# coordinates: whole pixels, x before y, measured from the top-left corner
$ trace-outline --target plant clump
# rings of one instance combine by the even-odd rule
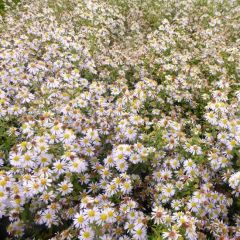
[[[39,1],[23,0],[12,9],[8,9],[1,17],[0,37],[0,218],[7,224],[6,231],[10,239],[79,239],[84,240],[97,239],[101,240],[190,239],[240,239],[240,107],[240,52],[239,44],[240,10],[239,1],[225,1],[183,0],[179,1],[137,0],[43,0]]]

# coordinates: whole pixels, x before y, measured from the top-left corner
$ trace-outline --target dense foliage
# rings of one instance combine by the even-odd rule
[[[208,0],[144,0],[23,0],[16,6],[15,1],[6,1],[0,19],[0,211],[1,224],[5,224],[9,239],[92,239],[101,240],[190,239],[240,239],[240,107],[240,5],[238,0]]]

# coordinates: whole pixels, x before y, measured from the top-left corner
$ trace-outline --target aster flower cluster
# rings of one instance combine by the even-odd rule
[[[240,239],[240,94],[239,75],[240,71],[239,28],[239,17],[240,7],[238,1],[206,1],[184,0],[179,1],[101,0],[96,1],[84,0],[23,0],[1,16],[0,63],[0,221],[7,220],[6,230],[10,239],[62,239],[101,240],[190,239]],[[10,0],[6,6],[12,6]]]

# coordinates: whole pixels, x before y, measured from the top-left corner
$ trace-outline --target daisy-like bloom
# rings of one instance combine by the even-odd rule
[[[134,227],[132,231],[133,235],[133,238],[138,240],[142,240],[146,239],[146,237],[147,233],[145,227],[141,224],[139,224],[135,226]]]
[[[171,204],[172,208],[176,211],[178,211],[182,206],[182,204],[180,200],[173,200]]]
[[[193,200],[190,200],[187,205],[190,211],[191,210],[193,212],[198,212],[199,205],[198,204],[198,203]]]
[[[89,187],[89,189],[88,193],[92,192],[93,193],[97,193],[100,189],[99,185],[100,187],[102,183],[104,188],[105,186],[106,185],[104,181],[103,180],[100,184],[94,183],[94,182],[89,184],[88,189]]]
[[[123,148],[121,151],[115,151],[113,155],[114,161],[116,162],[120,161],[124,161],[126,158],[127,157],[123,154],[122,150],[123,152]]]
[[[132,190],[132,186],[130,181],[126,181],[124,182],[120,185],[120,187],[121,191],[125,194],[131,193],[129,192]]]
[[[163,223],[164,219],[165,215],[166,217],[166,212],[163,207],[159,206],[157,206],[153,208],[152,215],[152,219],[153,219],[155,224],[159,224]]]
[[[103,226],[108,223],[110,222],[109,218],[110,220],[108,212],[105,210],[101,211],[98,215],[98,221],[97,221],[99,225],[103,225]]]
[[[73,188],[73,187],[72,183],[71,183],[66,180],[65,180],[58,185],[59,186],[58,190],[61,194],[62,195],[64,196],[72,192]]]
[[[130,161],[134,164],[136,164],[142,161],[141,156],[138,154],[131,154],[130,159],[129,157],[129,161]]]
[[[170,163],[172,169],[176,169],[179,168],[180,164],[180,161],[177,159],[172,159],[171,158]]]
[[[187,172],[188,171],[189,172],[190,170],[191,172],[191,170],[196,168],[196,164],[191,160],[193,159],[189,159],[185,161],[184,162],[184,166]]]
[[[175,191],[174,186],[171,184],[166,184],[168,185],[164,186],[163,190],[163,194],[167,197],[172,197],[174,195]]]
[[[125,229],[129,232],[132,232],[134,228],[134,224],[131,222],[126,222],[124,228]]]
[[[83,240],[90,240],[94,239],[94,234],[93,230],[87,227],[85,229],[84,227],[81,231],[80,229],[80,235],[79,233],[78,239]]]
[[[81,184],[88,184],[90,180],[90,175],[85,173],[84,174],[80,174],[79,176],[79,180]]]
[[[234,139],[231,140],[226,142],[227,147],[231,150],[235,147],[237,146],[237,141]]]
[[[98,219],[98,210],[95,208],[91,208],[93,209],[89,209],[85,211],[85,215],[90,223],[92,223]]]
[[[69,169],[71,172],[75,172],[80,173],[85,172],[87,169],[87,164],[85,160],[78,158],[75,159],[69,162]]]
[[[226,144],[228,139],[228,134],[225,132],[220,132],[218,135],[218,139],[222,142]]]
[[[105,178],[109,178],[111,176],[111,172],[110,172],[109,168],[102,168],[101,171],[102,176],[105,180]]]
[[[155,181],[160,182],[162,182],[162,176],[163,178],[161,171],[157,171],[153,173],[153,177]]]
[[[28,167],[33,167],[34,165],[33,159],[34,157],[33,153],[28,151],[27,153],[26,151],[26,153],[22,155],[21,160],[23,166]]]
[[[121,172],[123,173],[124,171],[125,173],[128,168],[128,163],[126,161],[122,160],[119,161],[115,163],[116,165],[116,169]]]
[[[108,207],[103,210],[107,213],[108,217],[108,222],[111,223],[115,222],[116,217],[116,213],[114,209],[109,207]]]
[[[197,191],[195,192],[194,192],[193,196],[193,200],[196,204],[197,201],[197,203],[201,203],[205,201],[206,200],[205,193],[204,195],[201,191]],[[192,205],[191,203],[190,205]]]
[[[0,187],[0,200],[3,204],[4,201],[6,201],[8,195],[7,194],[4,189],[1,189]]]
[[[90,146],[89,146],[85,148],[84,154],[90,157],[93,157],[94,155],[94,147]]]
[[[51,211],[55,212],[55,213],[59,211],[61,207],[59,203],[54,202],[52,203],[49,205],[48,204],[48,209]]]
[[[208,113],[207,113],[205,117],[207,121],[208,121],[212,124],[214,125],[217,124],[217,116],[214,114],[216,113],[210,112]]]
[[[85,137],[81,139],[81,145],[85,147],[88,146],[92,145],[91,144],[90,138],[86,137]]]
[[[98,134],[97,130],[89,129],[88,130],[86,134],[87,137],[93,141],[97,139],[99,137]]]
[[[126,137],[131,141],[133,141],[136,137],[137,134],[135,130],[131,128],[129,128],[125,130]]]
[[[73,221],[74,225],[76,228],[80,228],[86,225],[87,225],[87,218],[84,213],[83,211],[78,212],[80,213],[75,214]]]
[[[164,239],[175,240],[179,239],[181,236],[178,232],[177,230],[171,230],[163,232],[163,237]]]
[[[61,135],[63,131],[62,126],[63,125],[59,123],[55,125],[51,128],[50,132],[51,130],[51,134],[53,134],[59,136]]]
[[[45,190],[51,186],[52,179],[51,179],[47,177],[41,177],[37,180],[39,181],[39,184],[42,190],[43,188]]]
[[[38,156],[40,166],[46,166],[50,163],[52,159],[52,155],[50,154],[43,153]]]
[[[35,74],[39,71],[38,67],[36,63],[33,62],[29,64],[28,67],[28,71],[33,74]]]
[[[190,146],[189,151],[191,153],[194,155],[201,155],[202,153],[201,147],[200,147],[196,145],[192,145],[194,146]]]
[[[13,152],[13,153],[10,154],[10,161],[11,165],[16,166],[21,166],[22,162],[22,160],[21,155],[17,154]]]
[[[165,145],[166,149],[173,149],[178,143],[176,139],[170,136],[166,136],[166,138],[168,142],[166,146]]]
[[[240,171],[236,172],[234,175],[233,173],[229,179],[229,184],[232,188],[238,190],[239,192],[240,188],[239,190],[240,186]]]
[[[109,196],[112,196],[118,192],[119,190],[118,186],[114,183],[111,183],[106,186],[105,194]]]
[[[62,134],[61,140],[65,143],[70,143],[74,141],[75,137],[75,136],[72,130],[65,130]]]
[[[54,162],[53,167],[53,171],[57,173],[57,174],[61,174],[64,173],[67,168],[67,162],[63,160],[62,161],[58,160],[59,161]]]
[[[41,196],[42,201],[46,202],[44,203],[52,202],[55,197],[53,191],[48,191],[50,192],[44,192]]]
[[[55,213],[49,210],[46,210],[44,211],[40,214],[42,223],[46,224],[49,228],[53,225],[57,224],[57,219],[55,214],[53,214]]]

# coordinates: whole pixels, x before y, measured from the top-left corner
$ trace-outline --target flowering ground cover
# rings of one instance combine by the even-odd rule
[[[236,240],[240,238],[240,80],[240,3],[234,0],[184,0],[176,1],[144,0],[22,0],[18,4],[2,1],[0,25],[0,214],[1,236],[8,235],[7,239],[47,239],[118,240],[205,239]]]

